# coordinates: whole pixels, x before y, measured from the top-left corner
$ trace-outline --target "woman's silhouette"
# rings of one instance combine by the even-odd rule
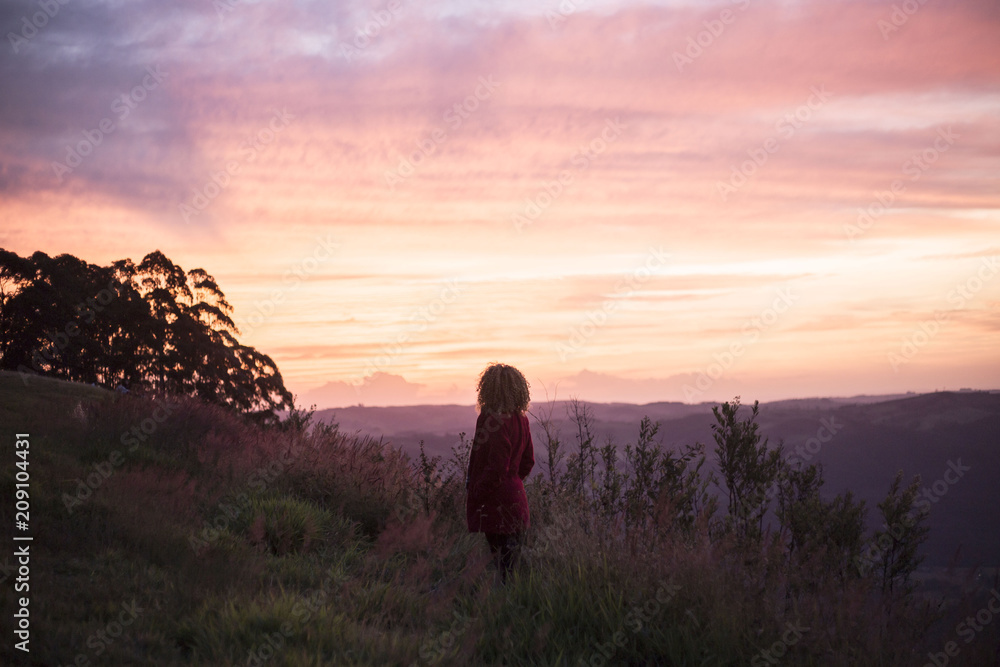
[[[467,478],[467,521],[469,532],[484,532],[503,583],[516,562],[522,535],[529,525],[529,510],[523,482],[534,466],[534,457],[529,422],[525,413],[529,402],[529,385],[521,372],[509,365],[495,363],[488,366],[479,377],[477,406],[479,410]]]

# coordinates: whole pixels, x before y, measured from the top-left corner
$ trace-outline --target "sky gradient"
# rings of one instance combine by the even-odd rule
[[[518,365],[532,382],[533,396],[612,401],[759,399],[1000,387],[1000,6],[995,2],[877,2],[781,1],[618,3],[555,1],[546,3],[178,1],[88,2],[5,2],[0,9],[0,246],[19,253],[71,253],[97,265],[159,249],[186,270],[202,267],[216,278],[235,309],[243,340],[273,357],[294,394],[319,406],[473,402],[475,377],[493,359]]]

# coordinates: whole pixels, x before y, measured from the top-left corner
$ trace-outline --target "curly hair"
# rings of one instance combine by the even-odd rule
[[[529,388],[529,383],[521,372],[513,366],[499,363],[492,363],[480,374],[477,386],[477,405],[481,412],[501,413],[505,414],[523,412],[527,410],[530,401]]]

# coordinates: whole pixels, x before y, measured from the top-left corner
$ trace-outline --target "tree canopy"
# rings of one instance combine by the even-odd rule
[[[240,344],[236,337],[239,332],[231,317],[232,309],[214,278],[200,267],[186,272],[158,250],[147,254],[138,265],[130,259],[119,260],[106,267],[96,266],[66,253],[53,258],[39,251],[26,258],[0,248],[0,369],[21,372],[25,378],[32,372],[55,377],[106,386],[193,396],[210,403],[225,405],[268,422],[277,420],[276,410],[293,408],[293,399],[272,359],[254,348]]]

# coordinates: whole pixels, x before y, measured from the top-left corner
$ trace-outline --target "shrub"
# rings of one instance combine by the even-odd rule
[[[302,552],[324,545],[334,538],[339,526],[335,526],[332,514],[300,499],[275,493],[251,495],[239,512],[231,527],[235,533],[243,536],[252,544],[278,555]]]
[[[725,403],[712,409],[716,422],[712,427],[719,467],[728,497],[728,513],[724,522],[725,529],[732,532],[741,544],[757,544],[762,537],[764,517],[770,505],[782,465],[781,446],[768,450],[766,438],[762,444],[756,421],[759,407],[755,400],[749,416],[742,420],[736,419],[740,404],[738,396],[732,403]]]
[[[188,401],[159,423],[127,460],[70,516],[60,500],[64,488],[121,444],[121,432],[146,419],[157,403],[130,396],[105,398],[105,405],[83,409],[82,433],[71,448],[34,447],[33,507],[49,521],[37,546],[39,590],[65,590],[65,596],[38,595],[38,636],[56,638],[37,653],[44,663],[74,663],[82,641],[108,624],[108,612],[134,596],[149,612],[101,658],[121,664],[554,664],[764,664],[780,653],[783,664],[911,665],[931,615],[917,600],[913,576],[925,532],[911,486],[896,478],[879,508],[886,527],[869,536],[864,529],[865,507],[850,495],[824,498],[822,468],[779,465],[757,430],[755,409],[738,414],[738,400],[714,411],[722,492],[736,491],[716,507],[704,445],[663,448],[657,424],[643,418],[633,443],[597,445],[587,406],[574,406],[578,447],[561,471],[558,431],[546,429],[549,476],[535,475],[526,485],[532,517],[520,566],[503,588],[494,584],[484,539],[467,532],[462,511],[469,444],[463,434],[447,460],[421,452],[414,462],[380,440],[342,433],[336,425],[312,424],[309,412],[278,428],[264,428]],[[211,540],[199,531],[198,523],[216,525]],[[12,493],[13,477],[3,472],[0,485]],[[191,535],[208,544],[205,550],[190,549]],[[962,647],[971,659],[987,649]],[[761,520],[770,507],[775,513],[770,527]],[[982,601],[969,599],[969,610],[980,610]]]

